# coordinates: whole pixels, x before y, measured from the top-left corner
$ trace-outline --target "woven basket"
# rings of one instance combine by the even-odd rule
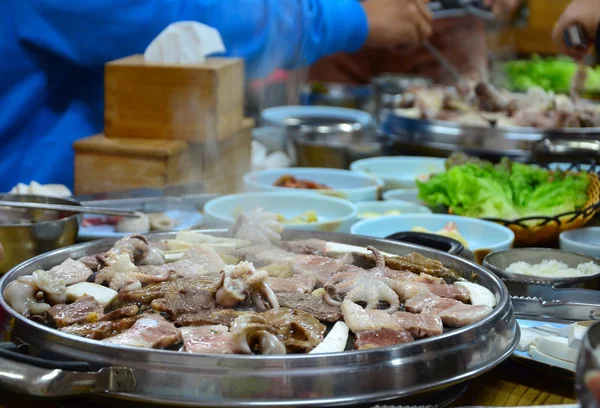
[[[486,219],[506,226],[514,232],[515,236],[514,247],[520,247],[537,246],[545,244],[551,244],[557,242],[561,232],[582,227],[593,218],[600,208],[600,181],[597,173],[589,172],[588,175],[590,182],[588,190],[588,201],[582,209],[573,212],[565,213],[552,217],[528,217],[510,221],[497,219]]]

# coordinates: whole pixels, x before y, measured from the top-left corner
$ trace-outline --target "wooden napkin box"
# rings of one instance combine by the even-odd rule
[[[169,64],[144,61],[143,55],[135,55],[110,62],[105,66],[105,125],[104,134],[110,138],[128,138],[165,139],[201,142],[208,140],[222,140],[228,138],[242,127],[244,103],[244,69],[243,60],[230,58],[208,58],[204,64]]]
[[[73,145],[75,152],[75,171],[74,190],[77,195],[146,187],[162,188],[166,185],[190,182],[203,182],[207,193],[233,193],[242,190],[242,176],[250,170],[252,131],[255,122],[251,119],[244,119],[240,127],[227,137],[219,141],[191,142],[171,140],[128,138],[109,138],[102,134],[92,136],[76,141]]]

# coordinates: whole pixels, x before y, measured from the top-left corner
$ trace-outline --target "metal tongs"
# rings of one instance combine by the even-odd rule
[[[45,210],[64,211],[76,213],[96,214],[103,215],[137,218],[140,216],[135,211],[107,208],[83,206],[71,205],[65,205],[42,203],[29,202],[7,201],[0,201],[0,207],[18,208],[32,210]]]
[[[594,290],[566,288],[556,288],[549,283],[538,281],[504,280],[510,294],[515,313],[518,317],[536,320],[559,320],[571,322],[589,320],[600,320],[600,292]]]
[[[485,20],[493,20],[497,17],[487,8],[483,4],[480,0],[435,0],[428,3],[428,7],[432,13],[434,19],[438,19],[463,16],[469,15],[481,18]]]

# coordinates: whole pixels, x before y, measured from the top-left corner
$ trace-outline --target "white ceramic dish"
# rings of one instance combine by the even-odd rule
[[[80,226],[78,237],[79,240],[91,240],[105,238],[119,237],[127,235],[132,233],[127,233],[115,232],[115,225],[99,225],[95,226],[87,226],[89,227]],[[203,217],[199,212],[193,211],[171,210],[164,213],[167,216],[178,221],[178,223],[174,230],[182,230],[195,228],[203,225]],[[87,215],[83,218],[97,218],[100,216],[92,215]]]
[[[377,200],[384,183],[379,179],[370,175],[344,170],[320,168],[283,168],[281,169],[271,169],[248,173],[244,177],[244,188],[246,192],[268,191],[276,191],[283,192],[298,191],[313,194],[332,196],[345,199],[352,202],[371,201]],[[327,190],[294,189],[282,187],[278,187],[273,185],[278,179],[285,175],[290,175],[300,179],[313,181],[331,187]]]
[[[356,204],[358,212],[357,218],[360,220],[365,219],[376,218],[378,217],[363,217],[362,215],[366,213],[373,213],[380,214],[380,216],[385,216],[385,213],[391,211],[400,211],[399,215],[406,214],[430,214],[431,210],[424,206],[415,203],[403,201],[372,201],[368,202],[361,202]]]
[[[329,120],[333,118],[350,122],[358,122],[362,127],[370,126],[373,121],[372,115],[364,111],[339,107],[321,106],[280,106],[266,109],[262,111],[261,118],[263,125],[280,126],[294,125],[288,121],[292,118],[300,119],[305,118],[309,118],[313,119],[322,118]]]
[[[288,219],[294,218],[307,211],[312,210],[316,212],[319,221],[314,223],[296,224],[285,224],[285,228],[299,230],[335,232],[348,232],[350,227],[356,218],[357,212],[356,206],[350,202],[337,198],[304,193],[300,191],[289,191],[285,192],[269,192],[243,193],[219,197],[212,200],[205,204],[204,209],[206,226],[210,228],[230,228],[235,221],[235,215],[239,210],[246,212],[260,207],[266,211],[280,214]]]
[[[445,170],[444,164],[446,159],[442,158],[415,156],[397,156],[393,157],[379,157],[360,160],[353,162],[350,167],[352,171],[357,171],[375,175],[383,180],[385,184],[385,190],[405,188],[414,188],[416,185],[416,179],[420,177],[426,177],[431,174],[441,172]]]
[[[471,251],[485,250],[491,252],[510,248],[514,240],[514,233],[508,228],[492,222],[473,218],[442,214],[406,214],[408,215],[390,216],[362,220],[352,226],[351,234],[384,238],[398,232],[411,231],[413,227],[421,227],[433,232],[441,230],[449,222],[455,222],[459,232],[467,241]]]
[[[563,250],[600,258],[600,227],[590,227],[586,228],[583,228],[565,231],[561,233],[559,238],[560,242],[560,248]]]
[[[397,189],[385,191],[382,196],[384,200],[389,201],[402,201],[416,203],[421,205],[425,205],[427,204],[418,198],[419,192],[418,188],[412,188],[408,189]]]

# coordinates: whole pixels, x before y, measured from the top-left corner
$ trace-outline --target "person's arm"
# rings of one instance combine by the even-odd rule
[[[18,40],[32,51],[51,54],[82,66],[99,69],[108,61],[136,53],[142,53],[152,40],[171,23],[179,21],[198,21],[216,28],[222,35],[228,55],[245,58],[247,72],[250,77],[264,76],[276,68],[291,68],[312,63],[324,55],[342,51],[351,52],[360,48],[366,41],[368,32],[367,17],[358,0],[84,0],[13,0],[14,24]]]

